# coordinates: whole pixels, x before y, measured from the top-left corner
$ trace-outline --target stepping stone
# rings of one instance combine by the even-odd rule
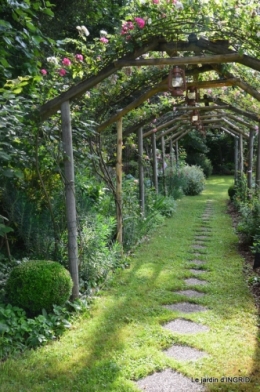
[[[209,331],[208,327],[204,325],[198,324],[194,322],[183,319],[177,319],[173,321],[171,321],[163,326],[166,329],[172,331],[170,332],[175,332],[183,334],[190,334]]]
[[[194,274],[197,274],[198,275],[206,273],[207,271],[195,269],[190,269],[188,270]]]
[[[197,259],[193,259],[195,260],[189,260],[189,262],[197,265],[202,265],[206,263],[207,262]]]
[[[185,282],[184,280],[185,284],[190,285],[205,285],[209,282],[202,280],[201,280],[194,278],[188,278],[190,279],[186,279]]]
[[[206,356],[207,356],[207,354],[203,352],[193,348],[186,346],[177,345],[173,345],[173,346],[163,352],[169,357],[181,361],[195,361]]]
[[[190,378],[186,377],[181,374],[170,369],[166,369],[166,370],[152,374],[141,380],[137,381],[137,386],[142,390],[140,391],[151,392],[201,392],[205,391],[205,387],[198,383],[193,382]]]
[[[202,297],[206,294],[197,291],[195,290],[183,290],[181,291],[176,291],[175,293],[186,296],[187,297],[193,298],[195,297],[199,298],[197,297]]]
[[[203,249],[201,250],[206,249],[206,246],[198,244],[193,244],[192,247],[193,249],[198,250]]]
[[[208,235],[202,234],[204,235],[196,235],[195,237],[195,241],[206,240],[209,238],[209,235]]]
[[[167,305],[164,305],[164,307],[170,310],[177,311],[185,313],[191,313],[204,311],[208,310],[207,308],[201,305],[199,305],[191,303],[185,302],[180,303]]]
[[[204,254],[202,253],[204,252],[197,253],[199,252],[196,252],[192,254],[194,255],[192,256],[199,257]]]

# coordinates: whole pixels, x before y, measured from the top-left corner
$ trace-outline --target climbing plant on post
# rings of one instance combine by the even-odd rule
[[[69,269],[73,281],[72,298],[73,300],[79,296],[78,261],[77,229],[76,204],[75,194],[74,173],[73,145],[72,144],[72,133],[71,124],[70,107],[69,100],[61,104],[62,139],[64,154],[64,171],[65,185],[66,207],[66,211],[68,234],[68,247]]]

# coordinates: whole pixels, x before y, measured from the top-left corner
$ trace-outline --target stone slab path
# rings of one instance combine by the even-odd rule
[[[170,369],[152,374],[137,382],[137,386],[144,392],[196,392],[205,391],[205,387],[201,384],[195,382],[181,374]],[[206,261],[200,259],[202,255],[205,255],[207,251],[207,242],[210,241],[210,234],[211,232],[210,221],[213,211],[209,201],[205,210],[200,219],[200,225],[196,231],[194,242],[191,246],[191,250],[195,258],[188,261],[190,273],[196,276],[201,275],[206,276],[207,270],[200,270],[201,266],[206,269]],[[190,314],[196,312],[204,312],[209,309],[199,304],[193,303],[195,298],[200,298],[207,294],[197,291],[195,286],[207,286],[207,280],[192,277],[184,280],[184,282],[187,286],[187,290],[177,291],[175,292],[186,297],[187,301],[164,305],[162,306],[170,311],[181,313],[180,315]],[[173,320],[162,326],[174,334],[192,334],[205,333],[209,331],[208,327],[180,317]],[[192,347],[177,345],[173,345],[163,352],[164,354],[173,358],[178,361],[199,361],[208,354]],[[192,303],[187,299],[193,299]]]

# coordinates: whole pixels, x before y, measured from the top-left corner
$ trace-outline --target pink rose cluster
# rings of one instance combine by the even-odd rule
[[[72,63],[70,59],[65,57],[64,59],[63,57],[62,64],[63,66],[68,67],[72,65]],[[58,74],[63,77],[64,76],[65,76],[67,72],[66,69],[62,68],[58,70]],[[83,58],[84,59],[82,54],[76,54],[75,56],[75,60],[81,62],[83,62]],[[40,72],[43,76],[46,76],[48,72],[47,71],[46,69],[41,69]],[[55,63],[54,62],[49,60],[49,62],[53,62],[55,65],[58,65],[58,59],[56,59]],[[48,59],[46,60],[48,61]]]
[[[128,21],[124,23],[123,23],[121,31],[121,35],[125,35],[129,33],[129,31],[134,29],[134,25],[133,22],[129,21]]]
[[[79,54],[76,54],[75,57],[76,60],[82,62],[83,60],[83,55]]]
[[[65,66],[70,66],[71,65],[71,61],[67,58],[65,58],[62,60],[62,64]]]
[[[101,37],[100,39],[100,43],[101,41],[102,43],[107,44],[108,43],[108,39],[105,37]]]
[[[145,25],[145,20],[141,18],[138,17],[134,18],[134,19],[136,23],[140,29],[143,29]]]
[[[134,23],[131,21],[126,21],[128,22],[124,22],[121,29],[121,35],[128,35],[130,31],[134,29]],[[133,19],[137,25],[140,29],[143,29],[145,27],[145,23],[146,23],[144,19],[139,17],[137,17]]]

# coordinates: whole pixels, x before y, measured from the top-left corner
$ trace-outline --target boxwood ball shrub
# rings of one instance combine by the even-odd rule
[[[9,302],[13,305],[21,307],[30,314],[35,315],[41,313],[43,308],[48,312],[52,311],[53,305],[63,305],[69,298],[71,294],[73,283],[69,273],[62,265],[57,262],[43,260],[41,261],[34,260],[32,261],[28,261],[13,268],[6,283],[6,292]]]

